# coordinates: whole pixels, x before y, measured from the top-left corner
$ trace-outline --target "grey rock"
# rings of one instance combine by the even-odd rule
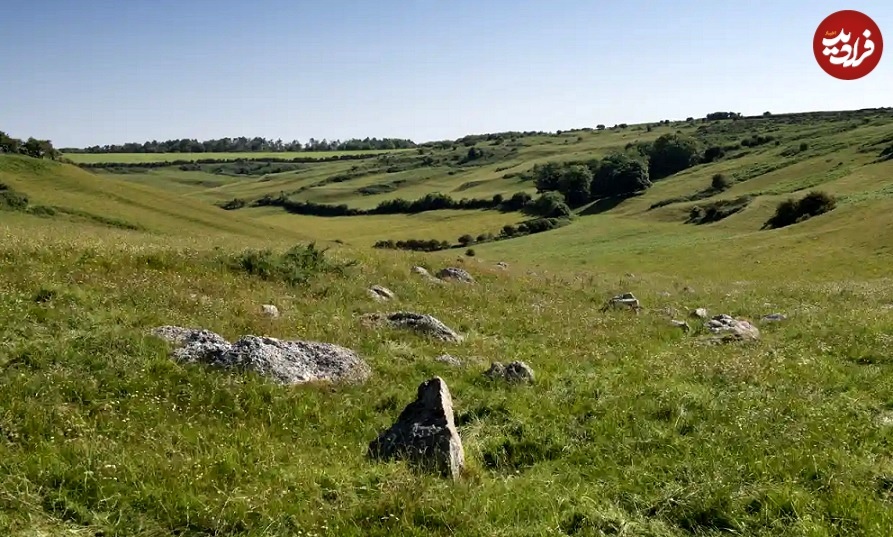
[[[707,322],[704,326],[714,334],[718,335],[721,342],[742,341],[754,341],[760,339],[760,333],[758,329],[747,320],[734,318],[728,315],[717,315]]]
[[[470,284],[475,283],[474,279],[466,270],[454,267],[447,267],[437,273],[437,277],[443,280],[452,280]]]
[[[631,309],[637,312],[641,307],[638,299],[631,293],[624,293],[624,294],[616,296],[610,299],[600,311],[606,311],[611,308],[623,307]]]
[[[495,265],[498,267],[502,269],[506,269],[508,268],[508,264],[504,262],[499,262]]]
[[[462,363],[459,359],[449,354],[442,354],[444,355],[437,356],[434,360],[438,362],[444,363],[448,365],[456,367],[461,367]]]
[[[266,304],[261,306],[263,315],[272,318],[277,318],[281,315],[278,309],[275,305]]]
[[[153,334],[178,346],[171,354],[176,361],[183,363],[200,363],[233,371],[252,371],[282,384],[290,385],[316,381],[354,383],[366,381],[371,375],[371,367],[351,349],[328,343],[304,341],[286,341],[273,338],[248,335],[231,344],[217,334],[208,331],[166,326],[154,329]]]
[[[418,387],[416,400],[411,403],[403,410],[394,424],[369,444],[367,454],[371,458],[381,460],[405,460],[415,467],[423,470],[436,472],[446,477],[459,478],[465,466],[465,457],[461,439],[455,427],[451,395],[445,381],[438,376],[424,382]]]
[[[691,317],[696,318],[703,319],[707,319],[709,316],[709,311],[705,308],[697,308],[691,312]]]
[[[365,323],[372,326],[384,324],[394,328],[408,329],[446,342],[461,342],[465,338],[431,315],[401,311],[386,314],[376,313],[365,314],[362,319]]]
[[[483,374],[492,380],[502,379],[511,383],[529,383],[534,381],[535,377],[533,370],[525,363],[521,361],[513,361],[507,365],[497,362],[492,363],[490,368]]]
[[[777,313],[774,313],[763,316],[761,320],[764,322],[778,322],[786,320],[787,316],[783,314]]]
[[[383,302],[392,300],[396,299],[396,295],[392,291],[385,287],[379,285],[375,285],[368,289],[369,295],[374,299],[378,301]]]
[[[412,267],[412,273],[420,275],[424,279],[432,283],[443,285],[447,284],[442,280],[436,278],[432,275],[424,268],[419,266]]]
[[[672,320],[671,323],[672,326],[682,329],[683,332],[688,333],[690,330],[690,326],[685,321],[677,320]]]

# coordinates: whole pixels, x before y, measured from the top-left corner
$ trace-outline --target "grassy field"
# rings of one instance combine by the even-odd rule
[[[893,216],[892,161],[876,162],[879,151],[893,139],[893,120],[881,113],[720,125],[729,132],[707,133],[724,142],[770,130],[779,140],[658,181],[643,195],[609,207],[595,203],[563,229],[475,246],[476,256],[461,260],[478,284],[434,286],[410,273],[410,266],[457,266],[464,249],[425,254],[372,250],[375,239],[408,237],[453,239],[520,220],[518,212],[438,211],[423,214],[326,218],[293,215],[271,207],[223,211],[212,202],[302,189],[293,196],[364,207],[387,197],[411,198],[436,190],[460,197],[533,190],[533,185],[505,175],[548,160],[571,160],[698,124],[520,138],[495,160],[463,167],[451,159],[469,148],[431,150],[432,165],[414,168],[412,160],[321,164],[270,176],[233,176],[175,169],[95,174],[66,165],[0,155],[0,182],[57,213],[0,210],[0,528],[5,535],[225,535],[264,536],[309,535],[609,535],[888,536],[893,525],[893,362],[889,351],[893,335]],[[146,330],[165,323],[206,328],[232,339],[246,333],[332,342],[354,348],[371,364],[374,376],[364,385],[280,387],[254,377],[177,364]],[[366,445],[414,398],[418,384],[437,374],[449,384],[469,471],[458,484],[416,473],[401,463],[373,463],[365,458]],[[298,288],[231,268],[246,249],[281,249],[313,240],[331,248],[326,258],[359,262],[342,276],[321,272]],[[362,313],[395,310],[429,312],[468,337],[460,344],[438,343],[400,332],[362,328]],[[688,311],[697,307],[750,319],[761,328],[758,343],[706,346]],[[760,230],[780,201],[816,187],[839,196],[837,209],[783,229]],[[684,224],[692,205],[746,194],[755,196],[746,209],[712,225]],[[537,374],[532,386],[511,386],[482,377],[491,361],[524,360]],[[653,204],[702,192],[717,172],[738,180],[731,188],[706,200]],[[599,310],[608,297],[632,291],[646,308],[639,314]],[[394,305],[376,304],[365,293],[372,284],[388,285],[400,298]],[[397,189],[372,195],[355,192],[399,174]],[[265,303],[278,305],[283,317],[272,321],[259,314]],[[446,351],[464,361],[454,368],[433,359]],[[686,319],[696,329],[687,334],[669,324],[671,318]],[[779,312],[789,317],[780,323],[761,323],[763,315]],[[355,178],[322,184],[328,177],[353,171]]]
[[[407,150],[356,150],[352,151],[320,151],[282,152],[258,152],[224,153],[205,152],[199,153],[67,153],[62,156],[77,164],[108,163],[144,163],[177,161],[181,160],[192,161],[203,159],[241,159],[250,160],[270,158],[284,159],[303,158],[327,158],[351,155],[373,155],[405,151]]]

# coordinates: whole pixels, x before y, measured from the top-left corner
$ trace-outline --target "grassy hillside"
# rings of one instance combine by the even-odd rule
[[[622,535],[887,536],[893,524],[893,384],[889,345],[893,333],[891,161],[880,157],[893,140],[893,120],[886,111],[762,118],[749,121],[645,126],[477,141],[484,162],[458,164],[471,146],[431,147],[397,156],[317,164],[262,176],[171,168],[92,171],[20,157],[0,156],[0,183],[28,197],[30,209],[0,209],[0,530],[7,535]],[[588,158],[678,129],[698,135],[704,144],[729,144],[760,133],[780,141],[728,151],[725,157],[658,181],[642,195],[583,206],[571,225],[530,236],[475,245],[476,256],[461,261],[479,283],[435,286],[410,273],[411,266],[459,266],[464,249],[425,254],[370,249],[370,243],[382,238],[453,238],[519,221],[521,213],[471,210],[327,218],[290,214],[276,207],[223,210],[213,202],[288,192],[295,198],[370,207],[388,197],[414,198],[436,190],[456,196],[483,197],[535,188],[515,175],[539,162]],[[147,330],[164,323],[208,328],[232,340],[245,333],[330,342],[356,349],[371,365],[374,377],[364,385],[281,387],[251,375],[176,364]],[[414,398],[418,384],[436,374],[446,379],[469,466],[458,484],[414,472],[402,463],[375,463],[365,458],[366,446]],[[245,270],[244,249],[282,248],[311,240],[342,240],[324,255],[333,262],[357,261],[342,275],[320,271],[299,287]],[[459,345],[432,341],[403,332],[362,327],[360,314],[398,309],[432,314],[467,337]],[[699,324],[687,315],[695,307],[750,319],[760,327],[761,339],[751,344],[701,345]],[[837,208],[780,230],[761,229],[780,201],[818,188],[838,196]],[[686,224],[693,205],[753,195],[742,211],[712,224]],[[533,385],[512,386],[482,377],[492,361],[524,360],[537,373]],[[634,292],[645,311],[599,311],[608,297]],[[382,283],[399,296],[394,304],[372,302],[365,289]],[[735,180],[727,190],[703,196],[717,172]],[[259,313],[268,302],[279,306],[283,316],[272,321]],[[388,183],[395,189],[375,194],[357,193],[358,188]],[[445,352],[461,359],[461,368],[433,360]],[[787,315],[781,323],[760,322],[769,312]],[[670,325],[672,318],[688,320],[690,334]]]

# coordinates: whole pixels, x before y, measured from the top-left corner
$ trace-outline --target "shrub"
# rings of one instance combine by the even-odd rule
[[[573,214],[571,208],[566,204],[562,195],[557,192],[546,192],[525,207],[525,212],[532,215],[549,218],[567,217]]]
[[[469,234],[461,235],[458,239],[458,243],[463,246],[467,246],[472,243],[474,242],[474,238]]]
[[[246,206],[246,201],[242,199],[238,198],[233,199],[219,205],[222,209],[227,210],[235,210],[240,209]]]
[[[749,196],[743,196],[738,198],[727,200],[721,200],[702,206],[696,206],[691,209],[687,223],[700,224],[706,224],[716,222],[726,218],[746,208],[753,199]]]
[[[466,250],[465,255],[471,257],[475,256],[476,254],[474,249],[469,248],[469,249]]]
[[[789,199],[782,202],[777,206],[775,214],[764,224],[763,229],[775,229],[795,224],[810,218],[830,211],[836,208],[836,197],[817,190],[809,193],[799,200]]]
[[[703,162],[708,163],[716,161],[720,159],[725,155],[725,149],[719,146],[711,146],[705,150],[704,154],[702,158]]]
[[[17,192],[2,184],[0,184],[0,210],[24,210],[27,208],[29,201],[26,195]]]
[[[225,260],[225,264],[233,271],[240,272],[269,281],[279,281],[294,286],[307,284],[311,279],[324,274],[332,274],[343,275],[346,268],[355,264],[355,262],[343,263],[336,263],[326,258],[325,254],[326,250],[320,250],[312,243],[306,246],[298,245],[279,255],[271,250],[248,250],[232,258]]]
[[[726,177],[722,174],[718,173],[712,177],[711,182],[711,188],[714,190],[721,191],[729,188],[733,183]]]

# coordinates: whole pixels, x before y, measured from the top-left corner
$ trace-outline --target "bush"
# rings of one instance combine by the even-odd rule
[[[777,206],[776,213],[764,224],[763,229],[775,229],[795,224],[810,218],[830,211],[836,208],[836,197],[820,191],[812,191],[799,200],[789,199],[782,202]]]
[[[711,182],[711,187],[713,190],[720,191],[726,190],[732,186],[732,182],[726,177],[722,174],[718,173],[712,177]]]
[[[469,248],[469,249],[466,250],[465,255],[471,257],[475,256],[476,254],[474,249]]]
[[[705,150],[704,154],[702,158],[703,162],[708,163],[716,161],[720,159],[725,155],[725,149],[719,146],[711,146]]]
[[[559,192],[546,192],[525,207],[525,212],[534,216],[550,218],[570,217],[573,213],[569,206],[565,203],[564,198]]]
[[[227,210],[235,210],[239,209],[244,208],[247,204],[245,200],[238,198],[233,199],[219,205],[222,209]]]
[[[354,262],[340,264],[331,261],[325,257],[326,250],[317,249],[314,243],[304,246],[296,246],[281,254],[275,253],[271,250],[248,250],[233,258],[225,259],[225,264],[233,271],[240,272],[269,281],[279,281],[292,286],[304,285],[314,278],[326,274],[332,274],[343,275],[346,268],[355,264]]]
[[[29,201],[26,195],[17,192],[9,188],[7,185],[0,183],[0,210],[13,210],[17,211],[24,210],[28,207]]]
[[[726,218],[746,208],[753,199],[749,196],[743,196],[738,198],[727,200],[721,200],[702,206],[696,206],[691,209],[687,223],[700,224],[706,224],[716,222]]]
[[[458,239],[458,243],[462,246],[469,246],[467,245],[474,243],[474,239],[470,234],[466,234],[461,236]]]

